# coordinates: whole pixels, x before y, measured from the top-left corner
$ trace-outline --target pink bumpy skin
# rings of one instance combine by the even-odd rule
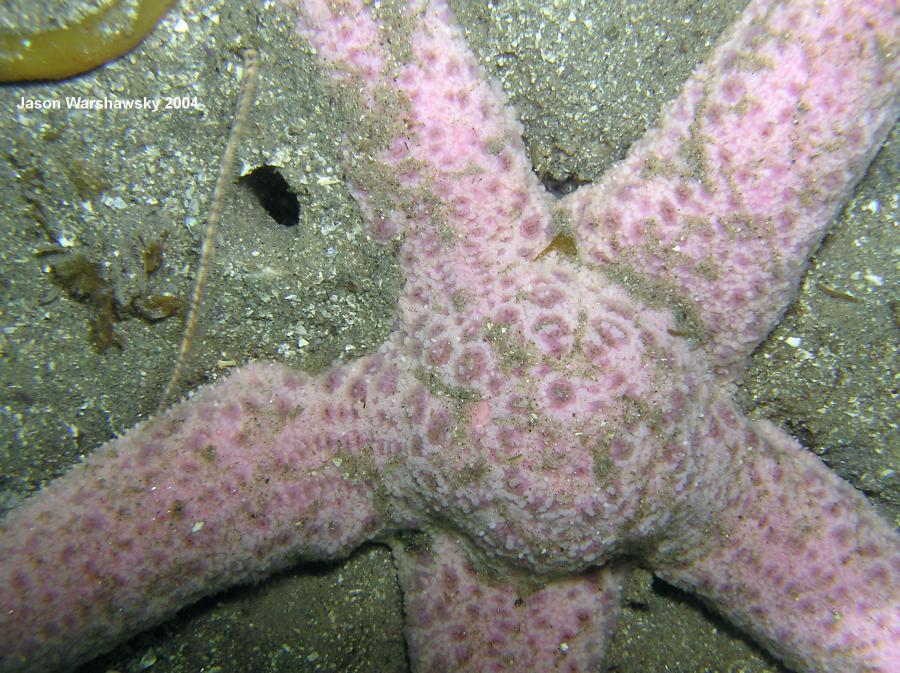
[[[897,5],[891,2],[810,2],[751,2],[723,45],[693,75],[678,98],[667,107],[660,128],[648,132],[598,184],[579,189],[559,204],[574,222],[584,258],[594,264],[622,264],[675,289],[704,326],[713,365],[723,373],[738,373],[747,356],[779,319],[795,291],[808,255],[817,247],[832,220],[896,119],[897,47]]]
[[[347,172],[376,237],[399,238],[406,283],[398,309],[398,328],[376,353],[315,379],[272,364],[253,364],[98,450],[91,458],[7,517],[0,538],[0,671],[46,671],[80,662],[204,595],[303,559],[338,558],[368,539],[387,539],[398,557],[413,670],[424,671],[592,671],[602,666],[624,571],[616,557],[640,558],[665,579],[697,593],[798,671],[892,673],[900,656],[900,543],[892,530],[857,493],[780,430],[741,418],[721,384],[783,310],[805,259],[895,117],[897,16],[888,1],[753,3],[662,121],[606,181],[554,203],[531,173],[515,118],[473,60],[444,1],[377,4],[309,0],[298,5],[299,31],[314,47],[360,122],[348,132]],[[554,208],[571,222],[580,252],[576,259],[548,249]],[[660,295],[693,312],[706,338],[692,341]],[[641,273],[650,279],[636,291],[613,279]]]

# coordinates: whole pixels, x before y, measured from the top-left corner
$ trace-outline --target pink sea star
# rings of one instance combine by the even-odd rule
[[[307,2],[301,6],[301,28],[341,83],[358,91],[361,127],[348,168],[377,237],[402,237],[401,256],[406,276],[398,329],[377,353],[315,379],[274,364],[254,364],[97,451],[92,458],[9,515],[0,538],[0,670],[44,670],[78,661],[203,595],[297,560],[341,557],[366,539],[390,539],[399,563],[415,670],[593,670],[601,660],[615,615],[622,569],[611,562],[623,554],[639,557],[662,577],[697,593],[798,670],[890,670],[900,655],[898,539],[857,494],[774,426],[742,419],[722,390],[784,309],[811,249],[894,119],[897,21],[890,3],[754,3],[652,132],[599,183],[554,203],[539,188],[522,151],[517,124],[468,53],[443,2],[409,2],[403,12],[383,15],[356,2]],[[413,542],[392,535],[407,528],[427,533]],[[577,241],[577,259],[563,253],[569,240]]]

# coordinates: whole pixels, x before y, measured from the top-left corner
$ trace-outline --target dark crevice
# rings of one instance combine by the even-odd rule
[[[295,226],[299,221],[300,210],[299,201],[296,193],[292,191],[286,179],[282,176],[277,167],[270,165],[262,165],[239,178],[238,183],[248,188],[272,219],[283,226]]]
[[[575,175],[568,175],[564,178],[557,178],[547,173],[542,173],[538,172],[538,178],[546,190],[552,195],[558,197],[563,197],[573,192],[579,187],[584,184],[590,184],[590,180],[583,179]]]

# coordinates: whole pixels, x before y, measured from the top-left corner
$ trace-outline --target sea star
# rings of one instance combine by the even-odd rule
[[[348,170],[376,237],[399,240],[406,279],[396,331],[375,354],[314,378],[275,364],[255,363],[98,450],[91,458],[7,517],[0,540],[0,670],[46,670],[78,662],[201,596],[302,559],[340,558],[367,539],[388,539],[398,560],[414,670],[595,670],[615,617],[624,555],[638,558],[663,578],[695,592],[799,671],[890,670],[900,655],[900,555],[896,536],[856,492],[776,427],[743,419],[724,393],[746,357],[784,310],[810,251],[895,118],[895,13],[889,2],[755,2],[647,137],[598,184],[553,202],[539,186],[524,155],[516,121],[469,54],[443,1],[380,8],[309,0],[300,7],[300,27],[359,111],[360,127],[349,139]]]

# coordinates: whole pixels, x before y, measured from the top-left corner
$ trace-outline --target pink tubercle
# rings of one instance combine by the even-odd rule
[[[469,413],[469,424],[471,429],[475,430],[479,430],[485,427],[491,420],[491,406],[489,401],[485,400],[480,400],[473,405]]]

